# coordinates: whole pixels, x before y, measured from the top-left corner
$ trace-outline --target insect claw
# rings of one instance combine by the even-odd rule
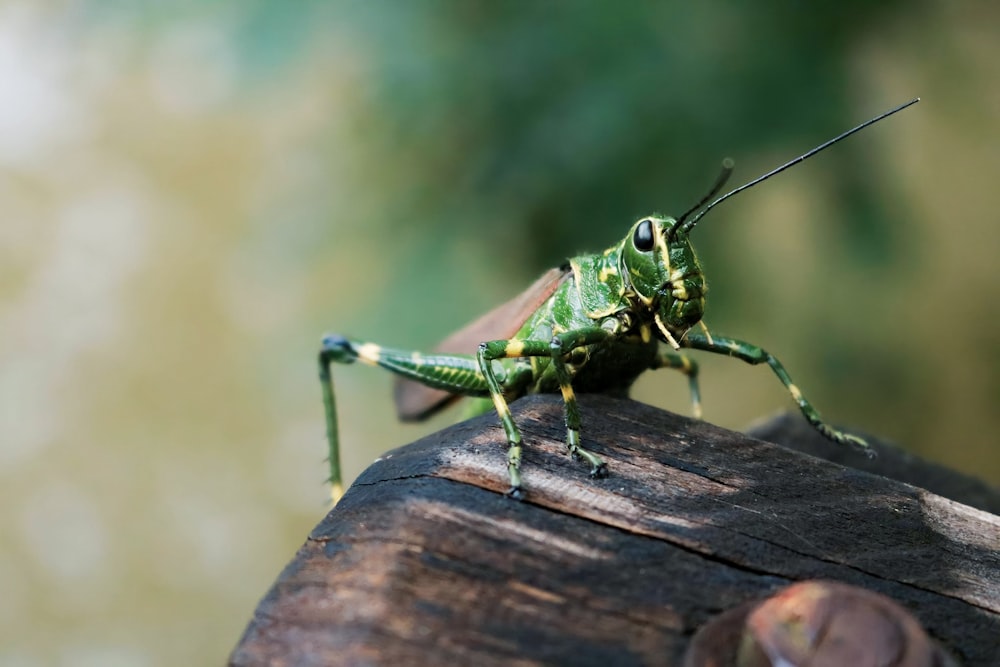
[[[863,453],[867,458],[872,459],[877,458],[877,451],[869,445],[869,444],[864,438],[846,433],[839,432],[831,429],[832,432],[828,433],[824,431],[820,432],[839,444],[846,444]]]
[[[606,463],[602,462],[600,464],[592,468],[590,472],[590,477],[593,479],[602,479],[607,477],[608,473],[608,467]]]
[[[847,443],[863,452],[868,459],[873,459],[877,457],[877,451],[868,444],[864,439],[858,437],[847,435]]]
[[[522,487],[518,486],[511,486],[504,495],[514,500],[520,501],[524,500],[525,496]]]

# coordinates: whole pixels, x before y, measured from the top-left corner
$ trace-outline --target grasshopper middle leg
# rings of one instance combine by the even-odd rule
[[[492,362],[499,359],[525,357],[549,357],[551,361],[564,401],[568,451],[574,459],[584,459],[590,466],[590,475],[595,478],[606,475],[607,466],[599,457],[580,445],[581,417],[571,382],[571,375],[565,359],[574,349],[602,342],[608,338],[609,333],[597,326],[558,334],[550,341],[509,339],[481,343],[477,357],[481,370],[508,441],[508,469],[511,486],[507,494],[518,499],[523,497],[520,473],[522,454],[522,439],[521,434],[512,417],[501,385],[496,376]]]

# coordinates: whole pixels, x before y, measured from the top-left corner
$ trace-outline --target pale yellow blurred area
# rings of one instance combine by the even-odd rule
[[[320,331],[309,329],[309,308],[347,308],[359,294],[322,288],[323,277],[304,275],[289,256],[273,271],[260,258],[289,251],[270,239],[309,205],[310,190],[338,187],[320,161],[353,159],[310,143],[318,125],[337,124],[336,111],[347,107],[313,81],[351,76],[330,63],[300,68],[294,78],[237,99],[237,73],[223,42],[225,23],[180,23],[146,35],[112,24],[80,33],[60,21],[60,13],[25,1],[0,8],[0,341],[0,532],[0,665],[141,665],[218,664],[236,642],[258,598],[325,509],[325,451],[312,356]],[[361,242],[336,260],[338,273],[366,262]]]
[[[220,664],[238,639],[259,599],[326,509],[326,449],[314,354],[323,330],[336,331],[397,346],[426,346],[447,328],[407,340],[409,323],[378,329],[396,306],[385,243],[409,238],[388,221],[377,229],[351,224],[380,210],[379,188],[363,187],[389,156],[370,152],[365,46],[333,27],[279,76],[252,78],[229,50],[230,10],[145,28],[109,20],[81,28],[66,16],[74,6],[23,1],[0,6],[0,507],[0,667]],[[741,223],[727,219],[725,234],[754,261],[738,275],[712,282],[712,291],[727,291],[727,281],[752,281],[761,297],[744,320],[709,310],[707,323],[778,353],[807,394],[820,369],[792,314],[805,312],[836,338],[870,340],[872,349],[921,360],[904,379],[920,389],[881,398],[892,412],[826,388],[811,395],[826,417],[917,445],[928,456],[998,483],[997,429],[1000,211],[1000,48],[995,27],[971,10],[940,2],[940,9],[889,27],[858,54],[852,82],[857,120],[919,94],[925,101],[866,140],[908,199],[918,261],[871,285],[867,277],[838,272],[830,257],[801,258],[824,245],[833,221],[823,217],[825,193],[803,172],[788,172],[741,205]],[[335,368],[348,482],[381,452],[441,426],[402,427],[393,423],[388,377],[364,367]],[[732,428],[791,405],[767,371],[701,355],[707,420]],[[455,325],[513,294],[506,259],[484,264],[459,243],[434,260],[454,275]],[[672,373],[641,379],[636,398],[687,414],[685,384]],[[740,170],[747,177],[790,155],[758,155]],[[380,188],[398,188],[407,166],[395,163]],[[837,276],[829,291],[816,294],[814,279]],[[713,257],[703,258],[711,280]]]

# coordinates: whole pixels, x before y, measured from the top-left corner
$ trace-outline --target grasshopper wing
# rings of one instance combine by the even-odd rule
[[[568,267],[550,269],[524,291],[509,301],[495,308],[444,340],[434,349],[435,353],[474,354],[481,342],[511,338],[537,309],[552,295],[571,272]],[[397,377],[394,387],[394,397],[398,418],[402,421],[420,421],[431,416],[462,396],[431,388],[412,380]]]

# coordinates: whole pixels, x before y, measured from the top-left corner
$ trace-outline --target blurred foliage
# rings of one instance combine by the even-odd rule
[[[897,11],[898,3],[844,3],[819,7],[777,2],[770,8],[714,1],[693,7],[680,3],[576,3],[572,10],[549,3],[421,2],[402,3],[357,2],[304,8],[290,17],[284,7],[264,2],[246,21],[239,37],[249,63],[275,65],[275,53],[294,54],[311,41],[305,36],[362,54],[364,80],[357,89],[371,113],[356,130],[366,142],[369,160],[356,166],[365,181],[381,183],[383,219],[361,220],[357,223],[399,231],[400,223],[434,239],[435,248],[456,235],[472,235],[495,247],[515,238],[532,239],[519,246],[521,261],[535,269],[551,265],[570,252],[605,245],[616,233],[610,225],[658,206],[687,207],[708,185],[723,154],[753,155],[778,142],[806,146],[835,129],[852,102],[848,87],[851,50]],[[863,237],[870,252],[883,259],[891,245],[890,220],[876,212],[862,149],[845,147],[834,163],[844,197],[836,199],[836,218],[860,220],[842,231],[853,240]],[[421,266],[402,264],[402,272]],[[417,263],[422,253],[408,253]]]
[[[693,235],[712,285],[706,322],[715,330],[763,345],[778,356],[828,419],[896,438],[916,451],[998,482],[1000,282],[996,269],[1000,112],[996,8],[972,3],[604,2],[563,3],[407,1],[21,2],[0,4],[0,193],[6,212],[0,231],[0,502],[13,510],[0,520],[0,664],[217,664],[236,641],[255,603],[323,510],[322,411],[313,363],[318,336],[326,329],[401,347],[422,348],[528,285],[540,271],[572,255],[610,246],[641,214],[679,214],[703,195],[726,155],[737,159],[736,185],[917,94],[923,103],[712,211]],[[382,451],[442,425],[406,430],[392,423],[387,377],[360,367],[335,369],[350,478]],[[701,355],[706,419],[734,429],[791,401],[767,371]],[[641,379],[637,398],[686,413],[685,383],[666,372]]]
[[[777,141],[812,141],[836,125],[849,101],[843,84],[849,64],[842,56],[896,5],[838,4],[828,13],[793,3],[777,22],[758,7],[706,2],[683,12],[673,3],[590,4],[566,12],[551,4],[471,3],[456,11],[442,12],[440,3],[410,3],[407,11],[387,12],[377,4],[345,19],[360,30],[362,48],[371,51],[371,104],[381,112],[372,147],[377,154],[391,157],[404,176],[425,168],[435,177],[420,179],[420,197],[395,196],[406,209],[398,211],[439,237],[461,232],[480,234],[497,245],[514,238],[531,238],[518,249],[530,266],[548,266],[574,250],[607,243],[610,224],[646,212],[651,205],[685,207],[711,182],[719,158],[727,153],[752,154]],[[857,170],[858,156],[842,154],[842,174]]]

